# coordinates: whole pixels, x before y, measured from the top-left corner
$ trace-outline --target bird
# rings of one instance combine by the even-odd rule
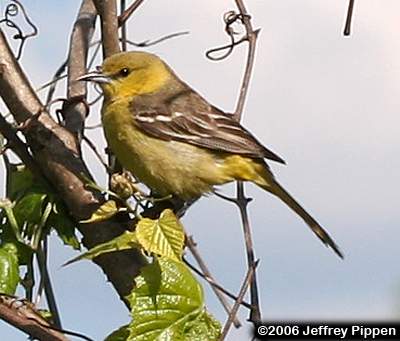
[[[342,259],[344,255],[334,241],[322,227],[277,181],[266,161],[285,163],[282,158],[261,143],[229,113],[224,112],[209,102],[182,80],[178,76],[167,63],[155,54],[141,51],[130,51],[115,54],[105,59],[100,67],[76,79],[80,81],[88,81],[100,84],[104,97],[101,112],[101,118],[105,136],[109,147],[123,167],[132,173],[140,181],[161,197],[173,196],[184,201],[194,200],[209,193],[214,193],[216,186],[235,181],[249,181],[282,200],[286,205],[299,215],[320,240]]]

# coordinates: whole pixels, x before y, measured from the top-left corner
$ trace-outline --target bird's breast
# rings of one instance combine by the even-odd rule
[[[116,104],[103,108],[102,119],[105,135],[111,149],[123,166],[134,174],[134,176],[160,195],[174,194],[186,200],[203,194],[212,190],[213,185],[221,184],[231,180],[219,165],[216,155],[208,150],[178,141],[167,141],[151,137],[138,129],[135,123],[133,114],[122,105]]]

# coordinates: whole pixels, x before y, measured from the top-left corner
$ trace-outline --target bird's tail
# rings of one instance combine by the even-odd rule
[[[329,235],[318,223],[296,200],[274,179],[272,174],[266,168],[266,176],[262,178],[265,181],[258,181],[256,182],[259,186],[278,197],[290,207],[294,212],[298,214],[325,245],[331,247],[334,251],[340,258],[344,258],[343,254],[339,248],[333,240]]]

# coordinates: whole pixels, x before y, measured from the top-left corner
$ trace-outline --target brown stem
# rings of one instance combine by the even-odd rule
[[[249,45],[245,70],[236,107],[234,114],[234,118],[239,121],[240,121],[248,91],[250,81],[252,73],[255,58],[256,44],[257,36],[260,30],[254,30],[251,22],[251,18],[242,0],[235,0],[237,6],[242,17],[243,23],[245,27],[247,39],[248,39]]]
[[[59,329],[62,329],[61,319],[56,300],[52,284],[50,279],[50,275],[48,271],[47,263],[47,259],[44,250],[42,246],[40,246],[36,253],[38,264],[39,269],[42,280],[43,278],[44,287],[46,298],[50,312],[51,312],[55,327]]]
[[[29,152],[25,144],[20,139],[17,135],[15,130],[6,120],[1,114],[0,117],[0,132],[7,140],[9,147],[20,159],[31,171],[35,176],[35,177],[40,179],[47,184],[47,180],[30,153]]]
[[[208,277],[199,270],[185,259],[184,260],[185,264],[192,270],[201,277],[207,281],[210,285],[214,287],[222,293],[235,301],[237,300],[237,296],[236,296],[232,293],[220,285],[211,278]],[[242,305],[248,309],[252,309],[252,308],[251,304],[245,301],[242,301]]]
[[[68,72],[67,91],[68,105],[64,106],[61,112],[64,119],[66,128],[74,134],[80,140],[82,136],[84,125],[84,121],[86,118],[87,110],[83,102],[73,99],[86,99],[87,95],[87,83],[75,80],[86,72],[86,66],[89,47],[94,31],[97,12],[92,0],[83,0],[76,20],[74,24],[70,40],[70,44],[68,62]]]
[[[243,301],[245,295],[255,273],[256,268],[258,264],[258,262],[256,262],[250,267],[248,269],[244,280],[238,295],[238,297],[233,306],[230,313],[227,321],[225,324],[220,337],[219,341],[223,341],[226,337],[233,322],[235,318],[242,301]]]
[[[233,115],[236,120],[240,121],[248,91],[249,86],[255,60],[256,44],[257,37],[259,30],[254,30],[251,22],[251,18],[242,0],[235,0],[238,9],[242,19],[243,25],[245,26],[246,34],[249,44],[245,70],[235,111]],[[251,231],[247,209],[247,207],[249,200],[245,197],[244,190],[244,186],[242,182],[238,182],[237,187],[237,203],[239,207],[244,233],[246,248],[248,268],[253,268],[255,261],[254,249],[252,239]],[[257,286],[256,273],[252,276],[250,294],[251,292],[251,302],[253,309],[251,310],[249,319],[254,323],[260,322],[261,318],[261,311],[259,303],[258,287]]]
[[[145,0],[137,0],[131,4],[124,12],[123,10],[121,14],[118,18],[118,25],[121,26],[125,24],[125,23],[129,18],[144,1]]]
[[[246,254],[247,258],[248,268],[252,268],[256,262],[255,257],[254,247],[252,239],[251,229],[247,207],[250,199],[246,198],[244,192],[244,186],[242,182],[237,182],[237,203],[238,207],[239,207],[246,247]],[[249,320],[255,324],[261,322],[261,311],[259,301],[259,297],[257,281],[256,272],[252,277],[250,288],[250,299],[252,307],[250,314]]]
[[[46,320],[45,320],[32,308],[31,304],[24,304],[12,297],[0,295],[0,318],[13,326],[26,333],[35,339],[43,341],[68,341],[69,339],[62,333],[53,329]]]
[[[194,240],[192,236],[186,236],[186,244],[200,268],[204,277],[211,285],[211,287],[220,302],[227,313],[230,314],[231,308],[224,295],[213,285],[210,283],[216,283],[216,282],[208,268],[206,264],[202,258],[197,248],[197,245]],[[241,324],[240,322],[236,317],[233,322],[236,328],[240,328]]]
[[[353,14],[353,12],[355,0],[349,0],[347,15],[346,20],[345,26],[344,33],[345,36],[349,36],[351,33],[351,26]]]
[[[118,30],[118,21],[116,0],[94,0],[95,5],[98,12],[101,18],[101,26],[103,49],[103,57],[106,58],[116,53],[120,52]]]
[[[100,15],[101,21],[101,32],[102,36],[103,56],[104,59],[116,53],[120,52],[118,30],[118,20],[117,11],[116,0],[94,0],[97,10]],[[108,151],[108,163],[113,172],[118,172],[122,171],[122,168],[111,151]],[[111,178],[109,176],[109,183]]]
[[[122,51],[127,51],[127,28],[126,23],[125,21],[122,25],[118,25],[121,27],[121,45]],[[126,6],[126,0],[120,0],[120,3],[121,15],[125,12]]]

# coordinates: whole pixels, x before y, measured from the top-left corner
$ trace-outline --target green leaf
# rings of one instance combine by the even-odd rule
[[[13,210],[13,205],[10,200],[6,199],[0,199],[0,209],[3,209],[8,221],[8,224],[11,228],[16,239],[22,242],[20,234],[20,230],[16,219]],[[8,226],[3,226],[2,234],[6,233],[4,232],[8,229],[4,228]]]
[[[185,340],[190,341],[200,341],[219,340],[221,332],[221,325],[219,321],[218,321],[210,314],[204,309],[202,313],[197,318],[192,321],[188,322],[185,326]]]
[[[16,165],[15,170],[7,173],[8,181],[7,196],[12,200],[17,200],[21,196],[27,191],[33,187],[35,183],[32,173],[23,165]]]
[[[145,267],[140,275],[136,279],[136,285],[128,299],[130,303],[132,312],[132,322],[129,327],[130,333],[128,341],[211,341],[218,340],[221,328],[218,322],[208,315],[204,306],[204,300],[202,288],[184,263],[160,257],[157,262]]]
[[[67,213],[63,205],[59,203],[55,202],[53,205],[53,211],[50,215],[48,221],[48,225],[54,228],[58,235],[65,245],[69,245],[76,250],[80,250],[81,246],[79,241],[75,233],[76,229],[76,225],[71,219]]]
[[[97,257],[102,254],[112,252],[118,251],[135,248],[139,247],[136,237],[135,232],[126,231],[119,236],[105,243],[100,244],[65,263],[64,266],[68,265],[82,259],[87,259],[91,260]]]
[[[129,325],[124,325],[126,326],[123,326],[113,332],[108,336],[106,338],[104,341],[125,341],[128,339],[129,335],[129,328],[128,330]]]
[[[15,292],[20,279],[19,274],[19,265],[17,253],[17,247],[11,243],[7,243],[0,246],[0,293],[4,293],[12,296]]]
[[[182,257],[185,237],[183,227],[171,209],[166,209],[161,214],[158,220],[153,220],[148,218],[144,218],[139,221],[136,228],[136,234],[139,242],[147,252],[152,253],[172,259],[180,261]]]
[[[14,201],[11,207],[12,210],[10,215],[10,208],[5,212],[8,218],[1,234],[1,240],[12,241],[16,239],[22,244],[18,245],[20,252],[20,262],[25,263],[29,255],[28,248],[24,243],[21,237],[22,234],[26,240],[35,240],[34,245],[46,234],[53,228],[64,243],[71,246],[75,249],[80,249],[80,244],[75,234],[76,228],[76,223],[72,221],[65,208],[62,202],[45,184],[34,178],[31,172],[23,165],[16,165],[12,171],[7,174],[9,184],[7,191],[9,198]],[[21,255],[25,252],[25,256]],[[12,227],[12,230],[8,227]]]
[[[40,224],[42,217],[44,202],[48,194],[40,193],[29,193],[24,195],[21,199],[16,202],[13,209],[14,214],[21,229],[23,225],[26,224],[28,228],[26,232],[30,237],[36,225]]]
[[[102,221],[106,220],[110,218],[120,211],[121,209],[118,208],[115,201],[113,200],[109,200],[101,205],[92,215],[89,219],[81,221],[81,223],[90,223]]]

